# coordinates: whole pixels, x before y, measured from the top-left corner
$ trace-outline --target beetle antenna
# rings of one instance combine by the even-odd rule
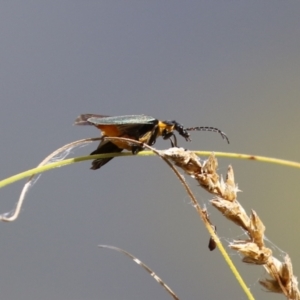
[[[226,140],[228,144],[230,143],[228,138],[226,134],[217,128],[213,127],[193,127],[191,128],[185,128],[186,131],[208,131],[215,132],[219,133],[222,137],[222,138]]]

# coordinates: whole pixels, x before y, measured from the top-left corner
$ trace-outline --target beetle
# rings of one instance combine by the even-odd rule
[[[191,141],[189,131],[209,131],[218,132],[229,144],[229,140],[225,133],[214,127],[200,127],[184,128],[181,124],[174,120],[172,121],[161,121],[150,116],[142,115],[106,116],[108,115],[86,114],[81,114],[76,119],[74,125],[93,125],[102,131],[102,137],[121,137],[133,139],[151,146],[155,143],[157,138],[161,136],[164,140],[171,139],[171,145],[177,147],[177,140],[174,131],[177,131],[187,141]],[[125,149],[130,151],[135,154],[143,150],[143,147],[131,144],[124,141],[110,141],[102,139],[97,149],[91,153],[91,155],[120,152]],[[108,158],[100,158],[93,161],[91,169],[95,170],[100,168],[112,159],[113,157]]]

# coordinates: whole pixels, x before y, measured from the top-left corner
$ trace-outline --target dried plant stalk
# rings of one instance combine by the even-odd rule
[[[172,289],[160,278],[157,274],[144,263],[139,259],[130,253],[120,248],[108,245],[98,245],[98,247],[117,251],[124,254],[128,257],[132,259],[135,263],[139,265],[151,275],[169,294],[170,295],[171,295],[173,299],[178,300],[179,300],[178,296],[174,293]]]
[[[190,188],[187,184],[184,178],[178,171],[174,166],[170,160],[169,161],[168,155],[165,155],[165,151],[160,151],[155,149],[150,146],[134,140],[126,138],[114,137],[108,137],[105,139],[112,140],[119,140],[126,141],[129,143],[138,144],[140,147],[149,149],[162,158],[170,167],[183,185],[192,202],[193,206],[202,220],[211,237],[209,244],[209,249],[213,250],[216,245],[218,247],[224,259],[233,273],[249,300],[254,300],[254,298],[231,260],[226,251],[215,232],[215,226],[212,225],[208,217],[206,209],[202,209]],[[189,166],[193,167],[192,165]],[[194,157],[197,158],[197,156]]]
[[[239,190],[234,180],[234,175],[233,168],[229,165],[225,181],[217,173],[218,162],[213,153],[209,157],[207,160],[201,161],[194,152],[185,150],[181,148],[172,148],[162,152],[163,155],[172,161],[186,173],[196,179],[200,186],[210,193],[216,196],[209,202],[216,208],[228,219],[245,230],[249,238],[244,240],[234,241],[228,246],[239,252],[243,257],[242,261],[249,264],[263,265],[270,276],[270,279],[265,279],[258,282],[269,291],[278,293],[282,293],[289,299],[300,299],[300,295],[297,278],[293,274],[291,260],[287,254],[283,263],[274,257],[273,258],[271,249],[267,248],[264,243],[264,236],[265,226],[253,209],[249,217],[237,199],[237,193]]]

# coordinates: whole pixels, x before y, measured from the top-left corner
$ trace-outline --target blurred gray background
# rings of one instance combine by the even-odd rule
[[[113,115],[144,114],[161,119],[175,119],[187,126],[215,126],[226,132],[232,142],[229,146],[216,133],[192,132],[192,144],[179,137],[180,146],[191,149],[248,153],[299,161],[300,57],[300,3],[296,1],[276,1],[2,1],[0,13],[0,74],[1,108],[0,112],[1,144],[0,171],[2,179],[33,167],[52,151],[65,144],[83,138],[100,136],[94,127],[74,127],[72,122],[81,112]],[[1,299],[13,300],[54,299],[170,299],[169,295],[144,271],[127,258],[116,252],[98,249],[97,244],[110,244],[128,250],[145,262],[183,299],[246,299],[218,251],[210,252],[207,247],[209,237],[180,183],[161,160],[155,157],[127,157],[115,159],[99,171],[89,171],[90,161],[66,167],[45,173],[28,195],[19,218],[15,223],[1,223],[0,267],[1,271],[0,289]],[[299,245],[299,187],[300,170],[275,165],[230,159],[219,159],[219,171],[225,175],[228,164],[232,164],[240,189],[239,200],[247,210],[255,209],[266,225],[266,236],[275,244],[291,256],[296,276],[300,274]],[[201,205],[206,205],[225,245],[231,240],[245,237],[242,231],[227,221],[207,203],[211,196],[189,180]],[[235,252],[229,251],[231,256],[256,299],[284,299],[284,297],[264,292],[257,281],[266,275],[262,267],[245,266]],[[13,209],[25,180],[1,189],[0,209],[2,213]],[[86,155],[96,148],[96,144],[74,151],[73,156]],[[169,142],[157,141],[156,148],[169,148]],[[277,257],[282,259],[283,252],[270,244]]]

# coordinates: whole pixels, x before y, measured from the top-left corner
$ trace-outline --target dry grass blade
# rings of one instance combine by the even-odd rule
[[[269,291],[278,293],[282,293],[289,299],[300,299],[300,294],[297,279],[293,274],[292,266],[290,258],[286,255],[284,263],[273,257],[271,249],[267,248],[264,243],[264,238],[265,226],[253,209],[249,217],[237,199],[237,193],[239,190],[235,183],[234,178],[233,168],[229,166],[225,181],[217,173],[217,168],[218,164],[213,152],[207,160],[201,162],[195,153],[178,148],[172,148],[164,151],[164,155],[174,162],[176,166],[182,168],[184,172],[196,179],[200,186],[216,196],[211,201],[212,205],[216,208],[228,219],[245,230],[249,238],[242,240],[232,242],[229,246],[243,255],[243,262],[250,264],[263,265],[272,279],[260,280],[260,284],[264,286]]]
[[[139,265],[147,271],[158,283],[162,285],[167,292],[176,300],[179,300],[178,296],[176,295],[166,283],[161,280],[161,278],[156,275],[149,267],[136,257],[134,256],[130,253],[120,248],[112,246],[106,245],[99,245],[100,248],[104,248],[114,250],[124,254],[132,259],[135,263]]]
[[[32,186],[38,175],[32,175],[28,180],[24,186],[22,190],[15,208],[13,211],[6,213],[0,215],[0,221],[11,222],[15,221],[18,217],[22,207],[25,197],[31,186]],[[91,138],[79,140],[68,144],[56,150],[46,157],[38,166],[42,166],[47,164],[53,160],[53,159],[59,155],[60,155],[65,152],[66,154],[75,147],[79,145],[82,145],[90,143],[101,139],[101,137],[99,138]],[[64,157],[59,158],[63,160]]]

